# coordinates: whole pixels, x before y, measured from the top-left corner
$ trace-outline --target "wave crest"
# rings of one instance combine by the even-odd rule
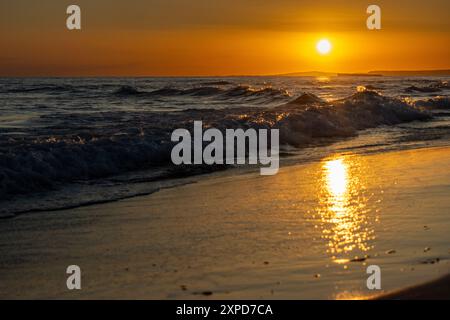
[[[450,109],[450,98],[446,96],[440,96],[436,97],[424,100],[419,100],[414,103],[414,105],[418,107],[422,107],[428,109]]]
[[[281,97],[288,97],[291,95],[286,90],[269,87],[255,88],[248,86],[240,85],[229,88],[210,86],[203,86],[186,89],[180,89],[168,87],[150,91],[141,91],[132,86],[123,86],[114,92],[114,94],[124,97],[141,96],[146,96],[151,97],[156,96],[165,97],[188,96],[215,96],[219,98],[238,98],[261,97],[270,97],[274,98]]]
[[[400,100],[386,97],[372,91],[362,91],[343,99],[327,102],[312,94],[304,94],[288,103],[272,108],[251,108],[211,109],[199,110],[193,109],[170,113],[128,111],[124,112],[113,111],[101,112],[102,126],[98,126],[98,119],[91,114],[73,114],[70,119],[69,128],[49,127],[37,137],[33,135],[31,127],[29,134],[21,136],[8,136],[8,132],[4,132],[0,140],[0,199],[7,199],[17,194],[53,189],[65,183],[102,178],[127,172],[165,165],[171,166],[170,153],[173,145],[170,139],[172,131],[177,128],[186,128],[192,130],[193,120],[202,120],[206,126],[217,128],[222,131],[228,128],[268,128],[276,128],[280,130],[280,143],[300,147],[324,142],[324,138],[337,138],[355,135],[358,130],[384,125],[390,125],[417,120],[426,120],[431,118],[429,113]],[[234,94],[279,95],[279,91],[269,88],[258,90],[241,87],[234,87]],[[133,87],[120,90],[124,94],[141,94]],[[195,91],[195,94],[204,93],[207,87],[202,87],[202,91]],[[181,90],[185,93],[193,91]]]

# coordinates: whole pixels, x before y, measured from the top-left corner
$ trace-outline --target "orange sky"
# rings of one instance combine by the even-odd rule
[[[202,75],[273,74],[316,70],[338,72],[363,72],[373,70],[450,69],[450,0],[410,1],[363,1],[241,0],[47,0],[16,0],[0,2],[0,76],[91,76]],[[78,4],[82,10],[82,31],[70,31],[65,28],[66,9],[69,4]],[[367,4],[378,4],[382,10],[382,31],[369,31],[365,26]],[[316,42],[322,38],[328,38],[334,47],[328,56],[320,56],[315,49]]]

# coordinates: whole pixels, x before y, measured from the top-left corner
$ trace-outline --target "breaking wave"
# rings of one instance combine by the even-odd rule
[[[429,109],[450,109],[450,98],[446,96],[439,96],[437,97],[436,97],[424,100],[419,100],[414,103],[416,107],[421,107]]]
[[[211,126],[223,130],[230,128],[268,128],[279,128],[281,144],[302,147],[322,143],[327,139],[334,139],[355,135],[359,130],[385,125],[391,125],[418,120],[427,120],[431,118],[430,113],[416,106],[397,99],[386,97],[372,91],[362,91],[343,99],[327,102],[312,94],[306,93],[287,103],[271,108],[245,108],[189,110],[167,113],[128,111],[107,111],[96,114],[73,113],[68,121],[64,122],[67,127],[47,127],[37,136],[31,127],[25,135],[14,135],[4,128],[0,137],[0,200],[10,199],[16,195],[55,189],[65,184],[119,175],[123,173],[163,166],[171,167],[170,152],[173,146],[170,137],[173,130],[177,128],[192,129],[194,120],[202,120],[205,126]],[[284,95],[282,91],[270,88],[254,89],[246,87],[235,87],[228,89],[203,87],[195,89],[150,92],[150,94],[194,94],[251,95]],[[132,87],[122,87],[118,94],[132,95],[143,94]],[[40,116],[49,123],[57,123],[61,114]],[[196,167],[192,174],[204,172]],[[187,170],[184,174],[189,174],[189,168],[183,168]]]
[[[426,86],[418,86],[414,85],[410,86],[405,89],[405,92],[410,93],[414,92],[429,93],[433,93],[442,91],[444,89],[450,89],[449,85],[447,81],[440,81],[438,82],[434,82]]]
[[[255,88],[248,86],[240,85],[238,86],[234,86],[230,88],[226,88],[213,86],[202,86],[193,88],[185,89],[170,88],[170,87],[149,91],[141,91],[132,86],[123,86],[114,92],[114,94],[124,97],[143,96],[159,96],[163,97],[186,96],[213,96],[227,98],[235,97],[239,98],[258,97],[269,97],[278,98],[276,97],[285,98],[291,96],[286,90],[271,88],[273,87]]]

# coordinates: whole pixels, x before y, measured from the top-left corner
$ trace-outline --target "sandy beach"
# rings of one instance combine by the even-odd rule
[[[429,281],[449,273],[449,182],[450,148],[430,148],[367,155],[339,154],[314,162],[282,167],[278,175],[263,177],[256,171],[244,174],[238,170],[224,171],[200,178],[198,182],[163,190],[148,196],[69,210],[28,214],[0,221],[0,298],[153,299],[249,299],[364,299]],[[66,287],[66,267],[74,264],[80,266],[82,273],[82,290],[69,291]],[[382,273],[382,290],[369,290],[366,286],[366,267],[378,264]]]
[[[17,315],[17,300],[114,300],[114,307],[122,300],[143,300],[146,314],[208,318],[216,315],[287,318],[293,313],[303,315],[310,304],[315,313],[323,309],[307,300],[334,302],[338,300],[450,300],[450,0],[412,1],[246,1],[89,1],[0,1],[1,40],[0,61],[0,300],[13,300],[12,313]],[[337,302],[347,315],[365,316],[372,311],[356,312]],[[39,306],[33,302],[33,312],[39,313]]]
[[[382,300],[449,300],[450,292],[450,274],[445,276],[429,282],[395,291],[382,295],[375,297],[375,299]]]

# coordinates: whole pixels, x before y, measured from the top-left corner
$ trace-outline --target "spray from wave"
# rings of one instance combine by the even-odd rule
[[[16,195],[54,189],[68,183],[109,177],[123,173],[163,166],[171,166],[170,153],[173,144],[170,140],[171,132],[177,128],[192,128],[192,120],[202,120],[205,125],[214,127],[220,130],[242,128],[269,129],[276,128],[280,130],[280,139],[282,144],[300,147],[323,143],[324,139],[334,139],[356,135],[359,130],[384,125],[391,125],[418,120],[429,120],[431,115],[418,107],[396,99],[383,96],[373,91],[363,91],[354,94],[347,98],[329,102],[323,100],[312,94],[304,94],[288,103],[273,108],[191,109],[171,113],[143,112],[102,112],[95,115],[73,114],[70,119],[70,129],[58,128],[47,128],[47,132],[37,137],[9,135],[6,130],[0,143],[0,200],[10,199]],[[197,94],[201,93],[229,95],[270,95],[283,93],[272,89],[250,90],[244,87],[234,87],[230,89],[216,89],[209,91],[203,86],[201,89],[177,91],[177,94]],[[141,94],[132,88],[121,89],[122,94]],[[52,115],[46,115],[47,121],[52,124]],[[188,175],[191,168],[184,168]],[[197,167],[193,174],[200,173]]]

